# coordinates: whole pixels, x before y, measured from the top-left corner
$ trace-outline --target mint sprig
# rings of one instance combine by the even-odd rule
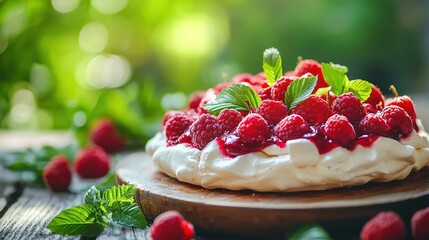
[[[306,240],[310,239],[319,240],[331,240],[331,238],[329,235],[321,226],[312,224],[314,225],[306,225],[299,227],[290,234],[287,238],[289,240]]]
[[[134,199],[136,193],[136,189],[134,185],[123,185],[118,187],[114,186],[101,193],[94,185],[86,192],[84,199],[84,204],[80,205],[64,210],[52,219],[47,228],[56,233],[63,235],[77,235],[89,237],[96,237],[109,225],[111,221],[124,226],[142,228],[146,227],[147,223],[144,217]]]
[[[306,100],[310,96],[316,85],[317,81],[317,76],[313,76],[315,77],[305,77],[296,79],[290,83],[285,94],[285,100],[284,98],[285,103],[289,110],[293,109],[294,108],[300,103]]]
[[[283,75],[282,66],[282,60],[279,51],[275,48],[269,48],[264,51],[263,56],[263,68],[267,81],[268,85],[271,86],[275,83],[277,79],[281,77]]]
[[[255,109],[260,105],[261,99],[259,95],[250,87],[246,85],[242,84],[235,84],[228,87],[221,91],[213,102],[203,105],[204,109],[216,116],[224,109],[234,109],[238,111],[251,111]]]

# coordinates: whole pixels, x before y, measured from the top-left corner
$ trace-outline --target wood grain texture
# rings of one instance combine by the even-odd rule
[[[344,188],[327,191],[314,191],[295,193],[261,193],[249,191],[210,190],[180,182],[157,171],[154,167],[148,155],[141,152],[131,155],[120,161],[116,169],[118,183],[129,183],[136,184],[139,190],[137,195],[137,199],[142,210],[146,217],[154,218],[164,211],[174,209],[179,211],[196,226],[200,232],[206,232],[218,235],[263,238],[274,238],[283,237],[287,231],[301,224],[314,223],[320,223],[338,238],[353,238],[357,236],[365,221],[380,211],[393,210],[402,215],[407,223],[414,211],[429,205],[429,170],[425,169],[410,176],[405,180],[388,183],[378,184],[373,183],[358,187]]]

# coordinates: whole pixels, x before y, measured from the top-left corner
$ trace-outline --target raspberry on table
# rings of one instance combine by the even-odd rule
[[[82,149],[76,158],[74,162],[74,166],[76,171],[80,177],[90,179],[96,178],[100,178],[106,175],[110,168],[110,158],[108,154],[102,149],[98,147],[91,147]]]
[[[66,156],[62,155],[55,155],[43,169],[43,178],[44,182],[51,190],[56,191],[67,191],[71,183],[72,175],[68,161]]]
[[[369,113],[360,121],[359,126],[359,134],[362,135],[377,135],[385,137],[389,137],[389,132],[388,127],[384,119],[379,115],[371,113]]]
[[[382,108],[384,107],[385,99],[380,89],[374,85],[372,85],[372,88],[371,93],[369,97],[364,103],[367,103],[371,105],[375,108],[377,108],[377,106],[380,106]]]
[[[194,238],[195,233],[193,225],[189,222],[184,219],[182,215],[178,211],[171,210],[161,214],[155,218],[154,222],[150,229],[149,233],[152,240],[190,240]]]
[[[298,104],[292,111],[293,114],[297,114],[304,118],[305,121],[314,126],[318,126],[326,122],[327,119],[333,114],[327,102],[323,99],[315,95],[311,95],[308,99]]]
[[[413,129],[413,122],[411,118],[406,111],[402,108],[398,106],[394,105],[389,105],[384,108],[381,113],[381,117],[385,120],[389,128],[390,133],[393,138],[398,138],[403,137],[409,134]]]
[[[418,211],[414,213],[411,219],[411,226],[413,238],[415,240],[425,240],[429,239],[429,208],[425,208]]]
[[[352,123],[358,123],[365,115],[365,109],[361,102],[360,101],[353,93],[349,92],[348,93],[344,93],[339,96],[334,100],[333,105],[333,112],[347,117],[348,121]]]
[[[218,123],[220,127],[222,133],[228,133],[235,131],[236,128],[243,118],[243,116],[239,111],[232,109],[223,109],[219,114],[217,118],[218,119]]]
[[[287,89],[290,84],[296,77],[292,76],[283,76],[279,78],[271,88],[271,99],[274,100],[284,102],[285,96]]]
[[[120,134],[118,129],[113,122],[106,118],[102,118],[97,121],[90,131],[90,136],[91,142],[98,146],[102,148],[107,152],[117,152],[125,149],[127,140]]]
[[[342,115],[337,114],[333,114],[327,121],[324,127],[324,133],[328,138],[342,146],[346,147],[352,143],[356,138],[356,133],[354,128],[352,124],[350,124],[346,117]]]
[[[329,86],[326,81],[323,75],[321,65],[320,63],[314,60],[310,59],[304,59],[306,60],[301,60],[297,65],[294,71],[294,75],[300,77],[305,74],[310,72],[313,76],[317,76],[318,78],[316,85],[312,93],[314,93],[320,88],[328,87]]]
[[[366,223],[362,229],[360,233],[360,240],[405,240],[407,234],[405,225],[401,217],[394,212],[390,211],[384,211],[386,212],[381,212],[375,216]]]
[[[243,140],[243,141],[248,143],[263,142],[267,137],[269,133],[269,128],[268,124],[264,118],[258,114],[252,113],[243,118],[243,119],[240,123],[237,128],[237,136]]]
[[[274,129],[274,135],[284,142],[291,140],[300,138],[305,134],[311,132],[311,129],[309,125],[301,116],[294,114],[293,114],[286,117],[278,123]]]
[[[190,135],[192,139],[192,141],[198,149],[202,149],[211,141],[217,137],[221,136],[222,132],[217,119],[213,115],[209,114],[201,114],[195,122],[193,122],[190,128]]]
[[[262,101],[257,110],[257,113],[263,117],[267,122],[270,125],[275,125],[288,115],[288,110],[285,104],[281,101],[267,100],[263,100],[265,101]]]
[[[165,125],[165,129],[167,141],[167,145],[172,146],[170,145],[175,145],[178,143],[177,141],[182,134],[190,127],[192,123],[192,119],[187,115],[183,113],[179,112],[173,116],[167,121]]]

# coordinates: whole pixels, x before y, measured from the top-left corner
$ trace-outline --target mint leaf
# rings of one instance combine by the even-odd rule
[[[317,76],[313,76],[315,77],[310,77],[306,78],[306,77],[296,79],[290,83],[290,84],[287,89],[285,96],[285,103],[289,110],[293,109],[294,108],[300,103],[305,100],[310,96],[316,85],[317,81]]]
[[[347,90],[347,91],[351,92],[359,98],[361,102],[362,102],[366,101],[369,97],[372,91],[372,84],[369,82],[365,80],[357,79],[359,80],[354,80],[347,82],[346,86]]]
[[[78,235],[90,237],[95,237],[99,235],[103,231],[105,226],[97,222],[95,217],[97,210],[93,206],[86,204],[78,206],[64,210],[51,220],[51,221],[47,226],[51,231],[62,235]]]
[[[143,228],[141,229],[146,228],[147,224],[147,223],[138,205],[126,203],[121,205],[121,208],[113,210],[112,213],[112,220],[118,224],[119,224],[130,227]]]
[[[266,76],[267,82],[269,86],[272,86],[276,81],[279,78],[283,75],[282,70],[282,60],[279,51],[275,48],[269,48],[264,51],[263,56],[263,69]]]
[[[106,208],[110,209],[114,208],[123,203],[133,203],[136,192],[136,189],[134,185],[123,185],[118,187],[114,186],[107,190],[103,192],[102,197],[104,204]]]
[[[217,115],[224,109],[234,109],[238,111],[252,111],[250,110],[255,109],[260,105],[261,99],[257,93],[250,87],[246,85],[242,84],[235,84],[225,89],[219,93],[214,101],[210,103],[203,105],[203,108],[212,114]]]
[[[322,63],[322,72],[326,82],[331,86],[331,89],[333,93],[337,96],[338,96],[344,92],[344,88],[348,79],[346,77],[345,73],[347,72],[347,68],[343,66],[337,64],[329,63]]]
[[[321,226],[317,225],[307,225],[299,228],[292,233],[287,239],[290,240],[331,240],[331,238],[329,235]]]
[[[84,203],[86,204],[93,205],[91,206],[97,207],[101,205],[101,194],[99,190],[94,186],[92,186],[86,193],[84,197]]]

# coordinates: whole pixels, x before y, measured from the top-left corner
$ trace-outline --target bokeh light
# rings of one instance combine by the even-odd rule
[[[91,3],[94,8],[101,13],[108,14],[113,14],[118,12],[125,8],[128,2],[128,0],[91,0]]]
[[[102,23],[96,22],[93,22],[86,24],[81,30],[79,34],[79,45],[81,49],[88,53],[98,53],[104,50],[108,42],[108,32],[106,28]]]
[[[61,0],[52,0],[51,2],[54,9],[59,12],[62,13],[67,13],[71,12],[77,8],[79,6],[80,0],[65,0],[67,1]]]

